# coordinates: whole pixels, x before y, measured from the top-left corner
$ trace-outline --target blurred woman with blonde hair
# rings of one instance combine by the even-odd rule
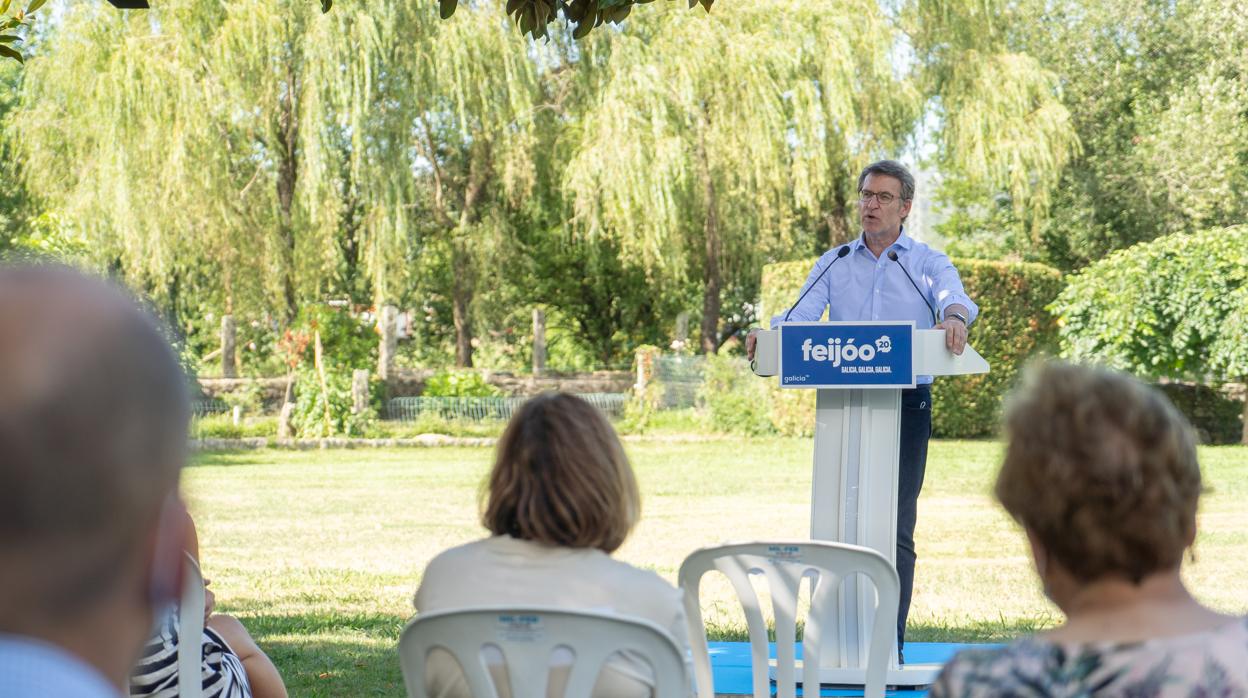
[[[1196,538],[1196,512],[1203,484],[1190,427],[1161,393],[1114,371],[1053,362],[1037,369],[1008,406],[1006,421],[1007,449],[995,488],[997,498],[1025,531],[1044,592],[1067,616],[1064,625],[1000,649],[963,652],[948,664],[931,691],[931,696],[1248,696],[1248,620],[1216,613],[1193,598],[1180,578],[1181,562]]]

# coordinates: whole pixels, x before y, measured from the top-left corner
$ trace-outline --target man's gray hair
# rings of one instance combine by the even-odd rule
[[[901,185],[901,199],[906,201],[913,200],[915,189],[915,179],[908,169],[899,162],[892,160],[882,160],[872,163],[863,169],[858,179],[858,191],[862,190],[866,178],[870,175],[880,175],[887,176],[897,179]]]

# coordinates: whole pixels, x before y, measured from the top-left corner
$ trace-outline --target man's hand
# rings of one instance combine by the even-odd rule
[[[961,355],[965,347],[968,333],[966,325],[959,319],[955,317],[947,317],[944,321],[934,327],[934,329],[944,329],[946,336],[946,346],[949,351],[956,355]]]
[[[758,331],[757,329],[752,329],[747,335],[745,342],[747,355],[747,359],[752,361],[754,358],[757,340],[756,335]]]

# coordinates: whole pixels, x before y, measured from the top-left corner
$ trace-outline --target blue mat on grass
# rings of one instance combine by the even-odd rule
[[[752,695],[751,658],[749,644],[745,642],[708,642],[716,694]],[[906,658],[909,663],[945,663],[958,651],[972,647],[990,647],[994,645],[975,645],[952,643],[927,643],[907,642],[906,647]],[[861,690],[824,688],[820,692],[820,696],[862,696]],[[926,691],[911,690],[907,691],[889,691],[888,695],[900,698],[926,696]],[[772,643],[769,655],[775,658],[775,647]],[[801,644],[796,647],[797,658],[801,658]]]

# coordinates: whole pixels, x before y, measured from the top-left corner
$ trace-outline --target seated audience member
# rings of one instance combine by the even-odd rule
[[[668,630],[683,648],[688,646],[681,592],[652,572],[640,570],[609,556],[620,547],[640,516],[640,497],[634,475],[617,436],[602,414],[583,400],[568,394],[547,393],[527,401],[516,413],[501,438],[483,501],[483,523],[493,536],[443,552],[430,562],[414,599],[420,613],[483,605],[541,605],[610,612],[651,621]],[[608,662],[595,685],[594,696],[649,696],[653,687],[653,674],[641,658],[620,655]],[[433,696],[469,696],[465,679],[452,658],[444,653],[430,656],[430,691]],[[549,695],[562,695],[561,682],[566,680],[566,669],[553,671]],[[504,698],[508,695],[501,669],[495,679]]]
[[[178,598],[183,571],[184,511],[178,495],[179,474],[186,458],[189,407],[184,375],[156,324],[122,293],[103,282],[60,267],[0,267],[0,696],[7,698],[116,698],[122,695],[131,668],[152,629],[156,612]]]
[[[1196,602],[1179,578],[1184,552],[1194,543],[1201,476],[1190,427],[1159,392],[1109,370],[1051,363],[1033,372],[1028,383],[1011,401],[1006,417],[1007,448],[996,486],[996,497],[1025,530],[1045,593],[1067,615],[1064,625],[1000,649],[962,652],[947,666],[930,692],[932,696],[1248,696],[1248,619],[1222,615]]]
[[[232,616],[214,613],[215,597],[205,578],[205,625],[201,635],[202,685],[204,698],[286,698],[287,693],[279,672],[268,657],[257,645],[241,622]],[[177,607],[173,606],[164,613],[164,619],[144,648],[140,659],[131,672],[130,683],[130,698],[179,698],[179,681],[177,659],[180,638]],[[198,538],[192,518],[186,514],[184,521],[187,533],[184,549],[199,563]]]

